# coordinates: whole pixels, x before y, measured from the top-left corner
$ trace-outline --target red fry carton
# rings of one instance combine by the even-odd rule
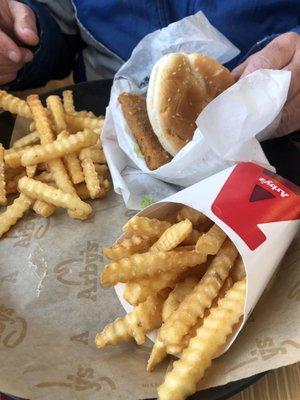
[[[138,215],[163,219],[163,217],[182,205],[186,205],[204,213],[220,227],[235,244],[244,262],[247,279],[247,293],[243,320],[234,335],[230,337],[226,347],[230,346],[241,329],[276,270],[298,229],[300,220],[300,188],[282,177],[256,164],[249,162],[242,162],[185,189],[143,210]],[[123,299],[122,295],[124,286],[120,284],[115,289],[122,304],[128,313],[133,308]],[[153,340],[154,335],[148,336]]]

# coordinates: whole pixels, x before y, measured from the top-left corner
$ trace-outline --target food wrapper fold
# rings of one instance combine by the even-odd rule
[[[224,92],[209,104],[198,117],[197,126],[193,139],[168,163],[151,172],[145,163],[135,139],[131,133],[122,112],[118,99],[119,94],[123,92],[133,92],[145,96],[152,67],[159,58],[168,53],[175,52],[199,52],[216,59],[224,64],[238,55],[239,50],[211,25],[203,13],[199,12],[148,35],[136,46],[130,58],[115,75],[111,93],[111,97],[102,134],[102,140],[105,153],[112,175],[115,191],[121,194],[128,208],[140,210],[146,205],[160,200],[174,193],[180,188],[187,187],[240,161],[251,161],[270,167],[258,140],[269,138],[276,128],[280,119],[280,113],[286,99],[290,82],[290,72],[283,71],[260,70],[242,79]]]

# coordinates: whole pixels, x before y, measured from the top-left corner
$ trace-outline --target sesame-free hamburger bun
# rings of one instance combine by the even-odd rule
[[[157,136],[163,148],[173,156],[192,139],[196,126],[195,122],[198,116],[204,107],[219,94],[234,83],[234,79],[228,70],[217,61],[197,53],[190,54],[180,53],[171,53],[164,56],[156,62],[152,70],[149,82],[147,97],[147,111],[153,130]]]

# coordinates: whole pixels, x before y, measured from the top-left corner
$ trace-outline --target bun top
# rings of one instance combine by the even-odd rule
[[[196,126],[195,122],[198,116],[204,107],[219,94],[234,83],[234,79],[228,70],[216,61],[198,53],[189,54],[181,53],[172,53],[163,57],[156,62],[151,73],[147,95],[147,111],[153,129],[164,149],[174,156],[184,145],[192,139]]]

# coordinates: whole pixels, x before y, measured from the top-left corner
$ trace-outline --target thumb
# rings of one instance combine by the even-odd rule
[[[235,79],[235,80],[239,80],[248,64],[248,59],[241,64],[239,65],[231,71],[231,73]]]
[[[13,1],[9,3],[12,16],[14,20],[14,30],[17,37],[25,44],[32,46],[37,45],[39,41],[39,39],[37,31],[36,20],[34,12],[27,6],[17,1]]]
[[[300,92],[287,102],[282,111],[281,118],[279,126],[272,136],[273,137],[280,137],[299,130],[300,128],[300,116],[299,118],[300,112]]]

